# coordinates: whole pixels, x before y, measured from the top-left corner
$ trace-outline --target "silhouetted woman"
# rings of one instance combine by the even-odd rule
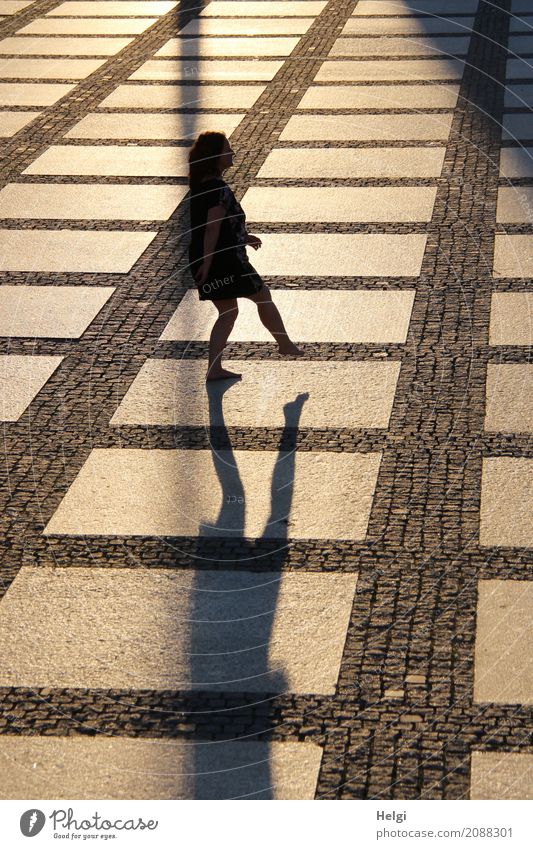
[[[247,232],[244,212],[230,188],[222,178],[222,173],[233,164],[233,152],[224,133],[209,131],[199,135],[189,152],[189,166],[191,237],[189,252],[190,269],[199,290],[200,300],[212,300],[219,314],[210,334],[207,380],[241,378],[240,374],[222,368],[222,354],[238,314],[237,297],[247,297],[256,303],[260,320],[273,336],[282,354],[298,354],[302,353],[287,335],[281,316],[271,297],[270,290],[250,263],[246,251],[247,245],[257,250],[261,247],[261,239]]]

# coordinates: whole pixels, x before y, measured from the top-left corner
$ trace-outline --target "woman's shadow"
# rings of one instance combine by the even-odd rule
[[[237,798],[274,799],[269,740],[272,721],[265,707],[271,697],[287,692],[287,679],[283,667],[273,668],[271,656],[273,628],[279,597],[282,571],[287,556],[288,524],[293,498],[297,428],[308,393],[302,393],[283,407],[284,421],[270,487],[270,512],[260,539],[246,539],[246,510],[254,507],[247,504],[245,490],[223,413],[223,397],[234,385],[227,381],[207,383],[210,443],[213,461],[221,492],[221,504],[215,523],[200,523],[197,553],[200,568],[196,568],[191,608],[190,655],[191,680],[196,690],[211,692],[216,700],[224,692],[231,693],[233,704],[237,702],[248,715],[250,729],[225,741],[198,741],[194,747],[194,761],[191,772],[194,776],[193,798]],[[202,568],[202,563],[213,562],[214,537],[232,538],[236,543],[232,559],[225,561],[223,569]],[[250,743],[259,740],[268,745],[266,754]],[[264,452],[257,452],[257,462],[264,461]],[[271,542],[267,551],[261,543],[267,539]],[[251,706],[261,704],[264,708],[258,712]],[[236,715],[237,710],[229,713],[228,722]]]

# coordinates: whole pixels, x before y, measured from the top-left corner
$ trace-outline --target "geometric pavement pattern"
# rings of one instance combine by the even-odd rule
[[[0,132],[5,142],[0,198],[4,439],[0,628],[0,796],[4,798],[532,798],[531,531],[533,500],[531,332],[532,214],[532,10],[524,0],[329,0],[172,2],[0,0]],[[203,389],[210,307],[198,303],[187,267],[186,152],[196,133],[212,126],[230,133],[236,163],[227,177],[265,244],[256,261],[305,353],[301,361],[281,360],[244,304],[227,351],[245,372],[239,387]]]

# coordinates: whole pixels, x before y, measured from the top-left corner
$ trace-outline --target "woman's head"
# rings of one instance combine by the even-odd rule
[[[232,164],[232,151],[225,134],[217,131],[205,131],[198,136],[189,152],[189,184],[193,185],[201,181],[205,176],[215,173],[221,173]]]

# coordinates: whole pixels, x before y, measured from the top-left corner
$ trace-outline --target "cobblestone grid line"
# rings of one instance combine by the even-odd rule
[[[282,218],[260,224],[261,233],[428,235],[419,276],[306,276],[304,289],[342,293],[373,288],[415,296],[405,341],[303,341],[308,364],[377,363],[401,366],[387,428],[333,426],[226,426],[110,424],[111,418],[147,360],[194,362],[207,356],[207,342],[159,339],[192,284],[186,272],[187,208],[184,202],[164,221],[45,220],[47,231],[155,231],[156,235],[127,274],[0,270],[1,285],[114,287],[114,293],[78,339],[2,337],[0,354],[65,357],[18,419],[4,424],[1,476],[0,657],[2,653],[2,615],[21,574],[59,566],[83,580],[84,569],[143,570],[149,576],[166,569],[169,575],[246,572],[358,578],[335,686],[321,693],[296,687],[210,691],[179,687],[35,686],[32,680],[0,687],[0,738],[136,739],[191,742],[238,740],[319,745],[322,757],[312,791],[317,799],[470,798],[472,753],[532,754],[531,696],[480,698],[473,677],[481,588],[489,582],[528,587],[533,579],[530,544],[480,544],[481,481],[489,459],[533,460],[528,432],[485,431],[487,368],[529,364],[528,346],[487,344],[493,294],[525,291],[523,278],[492,275],[495,235],[530,235],[532,224],[496,222],[499,186],[532,186],[531,178],[500,179],[500,152],[513,143],[501,141],[511,0],[479,1],[455,107],[423,109],[422,115],[454,113],[447,141],[372,141],[373,148],[446,147],[440,177],[290,179],[290,187],[437,187],[429,222],[284,223]],[[260,452],[295,451],[297,456],[381,457],[366,533],[360,539],[320,538],[299,534],[287,540],[202,536],[43,533],[95,449],[209,449]],[[66,144],[76,150],[88,140],[64,136],[201,12],[201,4],[185,0],[85,78],[3,145],[2,184],[186,185],[185,177],[63,176],[22,173],[51,145]],[[358,4],[352,0],[329,0],[319,13],[231,135],[236,164],[227,177],[241,199],[252,186],[283,188],[287,179],[257,176],[271,151],[347,147],[344,141],[279,140],[302,98],[320,68]],[[56,0],[39,0],[0,21],[0,37],[8,38],[57,7]],[[280,360],[269,343],[253,339],[231,342],[228,355],[260,364]],[[3,231],[42,231],[43,219],[5,217],[0,224]],[[274,291],[302,289],[300,276],[264,275]],[[151,145],[184,148],[186,140],[154,140]],[[127,144],[125,139],[97,139],[98,145]],[[312,113],[341,116],[346,110],[329,108]],[[391,109],[386,114],[417,114],[417,109]],[[232,110],[210,110],[214,122]],[[369,147],[364,141],[350,140],[350,149]],[[235,80],[218,83],[232,89]]]

